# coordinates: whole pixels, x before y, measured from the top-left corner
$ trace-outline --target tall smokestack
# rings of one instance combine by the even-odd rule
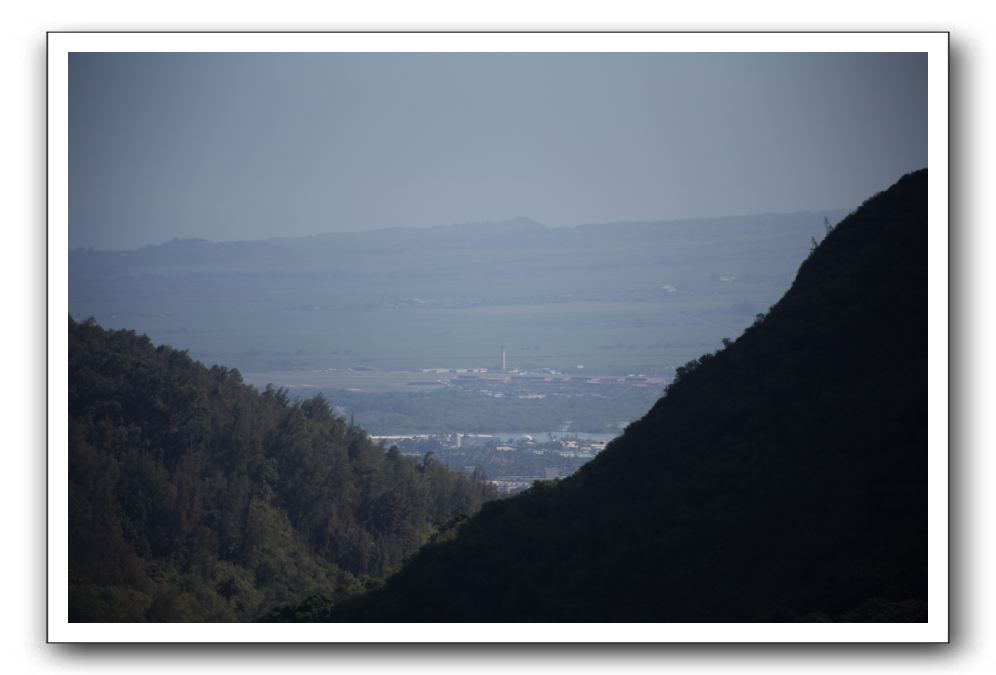
[[[501,347],[501,369],[504,373],[507,369],[506,352],[505,347],[503,344]]]

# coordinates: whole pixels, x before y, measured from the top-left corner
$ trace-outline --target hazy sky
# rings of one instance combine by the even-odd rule
[[[70,56],[70,247],[132,248],[181,236],[229,240],[401,226],[424,226],[527,216],[551,226],[617,221],[853,207],[906,172],[927,165],[927,58],[916,54],[79,54]]]

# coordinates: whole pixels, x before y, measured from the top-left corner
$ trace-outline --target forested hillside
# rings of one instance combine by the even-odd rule
[[[927,171],[910,174],[842,220],[802,265],[792,287],[769,312],[724,349],[687,365],[652,410],[580,471],[566,480],[539,484],[524,495],[488,504],[450,539],[426,546],[380,589],[340,605],[331,615],[310,611],[307,617],[356,621],[501,621],[505,620],[708,621],[923,621],[927,610],[927,305]]]
[[[206,368],[185,354],[128,331],[106,331],[91,321],[79,323],[69,318],[69,612],[71,621],[254,621],[277,606],[298,602],[314,594],[339,599],[369,586],[458,517],[475,512],[492,494],[483,482],[428,461],[416,461],[372,444],[366,433],[335,416],[321,396],[293,405],[281,390],[258,391],[242,382],[239,372],[220,367]]]

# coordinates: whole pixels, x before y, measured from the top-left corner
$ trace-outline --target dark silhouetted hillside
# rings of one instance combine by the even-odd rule
[[[342,604],[332,618],[347,621],[583,621],[926,620],[927,576],[927,171],[910,174],[844,219],[803,263],[792,287],[770,311],[727,348],[687,365],[662,399],[597,458],[565,481],[540,483],[521,496],[489,503],[447,540],[427,545],[380,589]],[[315,611],[308,618],[330,618]]]
[[[492,492],[480,480],[373,445],[366,433],[335,416],[321,396],[293,405],[281,390],[258,391],[242,382],[239,372],[216,366],[208,369],[184,354],[129,331],[106,331],[93,322],[78,323],[69,318],[69,621],[253,621],[277,606],[298,603],[315,594],[336,599],[370,586],[458,516],[473,513]]]

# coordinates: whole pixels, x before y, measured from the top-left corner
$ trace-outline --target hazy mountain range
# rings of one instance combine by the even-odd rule
[[[478,367],[493,365],[499,345],[506,345],[513,366],[571,368],[579,364],[609,372],[672,368],[742,330],[783,292],[814,241],[843,216],[842,210],[644,223],[618,223],[550,228],[526,218],[418,229],[404,228],[242,242],[178,240],[127,251],[74,250],[69,255],[70,312],[77,318],[95,317],[104,326],[135,329],[185,349],[206,363],[222,363],[250,372],[363,365],[377,368]]]

